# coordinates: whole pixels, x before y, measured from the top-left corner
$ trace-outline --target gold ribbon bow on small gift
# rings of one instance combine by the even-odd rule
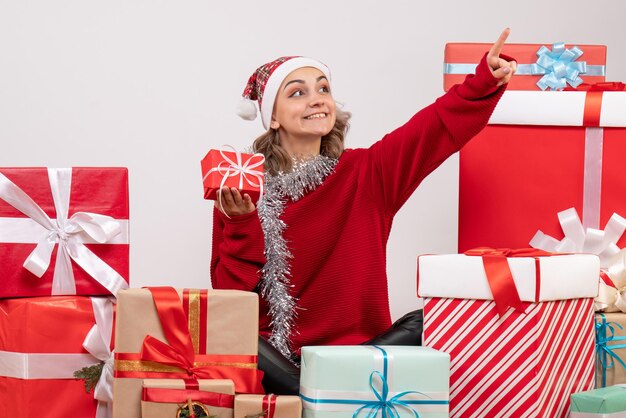
[[[188,399],[187,403],[179,407],[177,413],[176,418],[218,418],[218,415],[209,415],[209,411],[202,403],[193,401],[190,399]]]

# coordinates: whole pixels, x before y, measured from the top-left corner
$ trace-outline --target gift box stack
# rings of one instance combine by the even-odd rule
[[[179,290],[169,287],[129,289],[118,294],[117,313],[113,417],[135,418],[148,417],[174,417],[180,408],[197,410],[200,415],[232,418],[234,413],[235,393],[258,394],[263,393],[260,373],[257,368],[258,338],[258,298],[255,293],[230,290],[203,290],[189,289]]]
[[[39,415],[44,407],[46,417],[92,416],[100,418],[121,417],[234,417],[235,393],[261,394],[260,373],[257,368],[258,304],[257,294],[237,291],[177,290],[170,288],[128,289],[129,219],[127,170],[119,168],[2,168],[0,172],[0,268],[3,280],[0,298],[0,418]],[[248,395],[239,403],[246,414],[279,418],[301,416],[301,405],[298,397],[269,397],[262,395]],[[217,173],[225,180],[221,185],[239,186],[235,171],[260,194],[262,189],[262,161],[243,161],[240,153],[221,155],[236,167],[224,167],[215,152],[210,154]],[[215,181],[214,176],[205,176],[205,182]]]
[[[604,78],[606,55],[604,46],[555,44],[551,45],[506,45],[502,52],[516,59],[519,67],[491,118],[488,126],[460,152],[459,231],[459,255],[421,256],[418,262],[418,293],[425,297],[424,344],[451,354],[451,377],[450,400],[451,416],[527,416],[564,417],[568,415],[570,395],[603,386],[625,383],[626,357],[624,330],[626,277],[624,259],[626,200],[626,184],[618,158],[626,148],[626,92],[623,83],[606,83]],[[476,62],[489,47],[485,44],[447,44],[444,84],[446,90],[475,68],[466,63]]]
[[[0,168],[0,273],[2,284],[0,291],[0,406],[0,418],[40,415],[50,417],[89,416],[104,416],[111,408],[113,304],[112,300],[117,293],[128,286],[128,191],[127,170],[119,168],[83,168],[61,169],[31,168]],[[73,375],[81,369],[84,377],[90,381],[93,393],[87,393],[84,382]]]
[[[126,169],[110,168],[8,168],[0,170],[0,251],[3,282],[0,295],[0,417],[17,417],[43,413],[47,417],[92,416],[101,418],[110,417],[234,416],[235,393],[263,393],[257,368],[258,305],[257,294],[237,291],[177,290],[170,288],[128,289],[128,177]],[[267,401],[272,417],[299,417],[301,406],[288,397],[274,397]],[[258,408],[263,417],[266,410],[263,395],[251,395],[244,403],[244,411]]]

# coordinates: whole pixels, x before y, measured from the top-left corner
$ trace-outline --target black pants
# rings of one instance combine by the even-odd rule
[[[273,347],[263,338],[259,336],[259,352],[258,365],[260,369],[264,371],[264,377],[262,383],[266,393],[272,393],[280,395],[299,395],[300,369]],[[409,313],[399,319],[384,333],[370,340],[363,343],[363,345],[408,345],[417,346],[421,345],[423,322],[422,310],[417,310]]]

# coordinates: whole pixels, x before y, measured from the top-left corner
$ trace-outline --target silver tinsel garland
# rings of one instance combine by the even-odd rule
[[[292,256],[282,232],[288,227],[280,218],[283,213],[287,197],[296,202],[307,193],[316,189],[334,169],[339,160],[319,155],[313,158],[303,161],[294,161],[294,166],[292,171],[288,173],[280,173],[274,177],[266,173],[265,180],[265,192],[257,208],[264,235],[266,263],[262,269],[262,277],[260,285],[261,296],[268,301],[271,320],[272,333],[269,342],[285,356],[290,359],[292,354],[291,345],[291,338],[295,321],[297,300],[290,294],[290,260]]]

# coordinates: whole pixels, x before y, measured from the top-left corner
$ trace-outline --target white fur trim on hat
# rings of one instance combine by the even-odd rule
[[[311,67],[319,69],[327,77],[330,83],[330,71],[327,66],[320,62],[311,58],[303,57],[296,57],[285,62],[275,69],[267,81],[263,94],[261,109],[261,117],[265,129],[269,129],[272,114],[277,93],[282,81],[294,70],[305,67]]]
[[[236,109],[237,115],[246,120],[252,120],[256,119],[257,113],[257,107],[254,101],[250,100],[251,99],[242,98],[237,105]]]

